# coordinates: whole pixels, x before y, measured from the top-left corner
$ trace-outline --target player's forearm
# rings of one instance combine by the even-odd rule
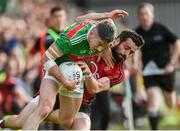
[[[83,20],[87,19],[96,20],[100,20],[109,18],[109,13],[107,12],[103,13],[90,13],[82,16],[78,16],[75,21]]]
[[[177,62],[180,55],[180,40],[178,39],[175,44],[174,50],[171,58],[171,62],[172,64],[176,64],[176,62]]]
[[[98,89],[99,84],[98,83],[96,79],[91,75],[92,76],[86,77],[85,78],[85,83],[87,90],[90,94],[96,94],[96,93]]]
[[[58,81],[64,85],[65,83],[65,79],[60,70],[59,69],[58,65],[53,66],[49,71],[49,74],[56,78]]]
[[[76,21],[80,20],[89,19],[95,20],[110,19],[108,18],[112,19],[123,18],[126,16],[128,16],[128,13],[126,11],[117,9],[110,12],[100,13],[91,13],[81,16],[77,17],[76,20]]]
[[[56,64],[55,59],[62,56],[64,54],[58,50],[55,44],[52,44],[45,53],[42,57],[41,59],[41,63],[44,65],[44,69],[51,75],[57,79],[60,83],[64,84],[65,80],[64,77],[59,69],[58,65]]]
[[[89,93],[91,94],[95,94],[100,92],[105,91],[110,89],[110,80],[108,78],[104,77],[97,80],[93,77],[92,76],[85,79],[85,84]]]
[[[57,65],[53,59],[47,57],[46,54],[42,57],[41,62],[44,66],[45,70],[51,75],[56,78],[59,82],[63,84],[64,82],[65,81],[63,76],[59,69],[58,65]]]

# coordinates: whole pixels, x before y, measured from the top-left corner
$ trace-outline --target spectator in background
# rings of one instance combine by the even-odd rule
[[[45,50],[49,48],[50,45],[54,42],[56,38],[60,33],[64,31],[66,22],[66,10],[63,5],[57,5],[59,6],[54,6],[50,11],[50,15],[48,19],[47,17],[46,24],[48,30],[42,33],[41,37],[37,39],[32,49],[31,50],[31,55],[36,56],[36,54],[40,54],[41,57],[44,54]],[[34,82],[34,93],[35,93],[39,90],[40,84],[41,79],[40,79],[42,76],[42,66],[41,65],[39,71],[40,71],[39,75],[37,77]],[[39,66],[41,64],[39,63],[35,65]],[[34,63],[29,64],[33,66],[34,66]],[[35,62],[33,61],[28,61],[31,62]],[[39,61],[40,63],[40,58]],[[31,60],[31,57],[30,58]]]
[[[2,71],[7,60],[7,56],[8,57],[6,53],[5,52],[1,50],[0,53],[0,73]],[[0,79],[0,81],[1,81],[1,80]]]
[[[147,107],[151,129],[155,130],[158,129],[158,123],[159,115],[158,117],[159,101],[159,96],[157,87],[160,86],[163,91],[166,102],[166,103],[170,108],[174,107],[176,101],[175,92],[173,88],[174,80],[174,66],[178,59],[180,50],[180,44],[179,40],[176,35],[171,32],[168,28],[161,24],[154,21],[154,8],[152,4],[148,3],[141,3],[138,7],[138,16],[140,24],[136,29],[136,32],[143,36],[145,43],[144,47],[141,50],[142,53],[143,71],[142,70],[144,81],[144,85],[146,86],[147,92]],[[174,49],[171,56],[170,52],[170,44],[174,45]],[[135,64],[135,68],[137,68],[138,62],[137,60],[134,60]],[[138,59],[138,56],[134,57]]]
[[[21,97],[23,93],[25,88],[27,95],[29,101],[29,96],[33,92],[32,83],[39,89],[38,83],[40,82],[40,79],[36,79],[36,81],[34,81],[38,71],[37,65],[39,68],[39,60],[37,56],[39,49],[35,50],[33,58],[34,59],[28,60],[29,54],[33,52],[31,49],[36,40],[37,45],[32,48],[36,48],[40,42],[40,38],[37,39],[40,35],[45,29],[45,25],[41,22],[45,20],[49,14],[47,9],[56,4],[50,0],[41,1],[26,1],[23,0],[19,2],[15,2],[14,8],[8,8],[6,13],[0,15],[0,21],[0,77],[0,84],[4,84],[6,77],[6,72],[3,70],[7,60],[11,60],[12,58],[16,59],[17,65],[15,68],[17,74],[12,78],[16,79],[16,83],[12,86],[15,90],[17,89],[21,95],[15,95],[18,103],[19,107],[23,107],[25,100]],[[48,23],[47,27],[51,29],[51,33],[53,30],[57,35],[64,30],[66,22],[66,11],[63,6],[56,6],[54,10],[55,11],[51,11],[48,19]],[[45,48],[47,48],[54,40],[51,35],[45,32],[47,38]],[[4,115],[1,108],[6,109],[5,104],[1,104],[0,108],[0,114]],[[8,5],[11,4],[15,1],[9,1]],[[13,93],[10,89],[9,92],[7,93]],[[2,90],[3,86],[0,87]],[[7,11],[10,9],[12,11]],[[12,18],[11,13],[13,16]],[[15,88],[14,87],[19,87]]]
[[[4,81],[1,81],[0,86],[0,92],[2,95],[2,109],[3,113],[7,115],[10,114],[18,113],[23,106],[28,102],[27,94],[25,94],[17,77],[16,77],[18,70],[18,64],[17,60],[13,57],[9,57],[4,67],[4,72],[0,72],[3,73],[4,73],[5,79],[4,77]]]
[[[8,27],[3,29],[4,31],[2,33],[2,38],[1,36],[2,41],[1,46],[0,48],[5,51],[6,54],[11,55],[12,54],[14,49],[19,43],[18,39],[14,36],[14,31],[15,31],[13,27]]]
[[[9,17],[5,16],[1,16],[0,20],[1,24],[2,24],[0,28],[1,28],[1,33],[0,37],[1,41],[0,42],[0,49],[9,56],[15,56],[18,61],[19,65],[18,67],[19,73],[23,73],[23,72],[25,68],[25,61],[23,53],[22,41],[22,37],[20,37],[18,37],[20,33],[21,35],[22,36],[23,36],[24,33],[21,32],[24,31],[26,29],[25,26],[24,27],[21,21],[21,30],[20,29],[18,26],[20,23],[18,22],[22,20],[13,19]]]

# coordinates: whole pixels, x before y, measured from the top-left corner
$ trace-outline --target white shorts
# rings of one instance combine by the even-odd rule
[[[84,82],[83,79],[80,83],[80,86],[79,86],[75,89],[72,91],[71,91],[66,88],[60,83],[59,82],[57,79],[52,76],[47,73],[49,72],[46,72],[43,78],[44,79],[52,80],[57,83],[59,87],[58,88],[58,93],[63,96],[74,98],[82,98],[83,97],[84,89]]]
[[[30,101],[30,103],[32,103],[37,106],[38,106],[39,100],[39,95],[37,96]]]

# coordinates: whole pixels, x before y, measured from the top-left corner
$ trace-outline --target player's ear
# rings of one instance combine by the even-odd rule
[[[94,37],[94,33],[93,29],[91,30],[90,31],[88,35],[89,38],[92,39],[90,38]]]
[[[92,30],[88,33],[91,35],[95,34],[94,33],[94,31]]]
[[[120,43],[120,39],[118,38],[116,38],[113,42],[112,46],[111,47],[111,48],[116,46]]]

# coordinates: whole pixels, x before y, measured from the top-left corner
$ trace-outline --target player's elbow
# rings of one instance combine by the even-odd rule
[[[102,81],[101,82],[101,91],[106,91],[110,89],[110,79],[108,77],[104,77]]]

